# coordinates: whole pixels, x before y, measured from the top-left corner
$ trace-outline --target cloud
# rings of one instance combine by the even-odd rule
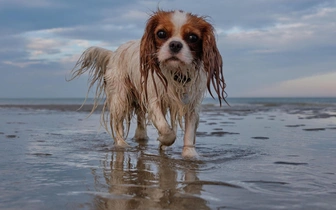
[[[325,21],[328,20],[336,20],[336,8],[322,8],[311,14],[293,18],[280,16],[279,16],[273,25],[262,28],[250,29],[240,29],[236,26],[226,31],[224,30],[220,30],[222,36],[226,42],[245,49],[248,48],[255,48],[251,53],[267,52],[271,53],[275,52],[292,51],[297,51],[317,46],[331,44],[336,46],[332,41],[336,32],[335,21]]]
[[[12,7],[17,7],[17,6],[29,8],[43,8],[55,6],[57,5],[56,3],[51,1],[45,0],[32,0],[28,1],[24,0],[0,0],[0,6],[9,8]]]
[[[7,61],[3,61],[3,63],[9,65],[21,68],[24,68],[30,65],[41,63],[39,61],[35,61],[23,62],[17,62]]]
[[[285,81],[269,86],[266,86],[260,89],[254,90],[246,94],[246,96],[272,97],[332,97],[336,97],[336,82],[335,84],[336,78],[336,72],[334,72],[318,75],[291,80]]]
[[[79,26],[71,28],[64,28],[61,30],[55,30],[53,35],[64,38],[69,39],[77,39],[98,40],[106,42],[110,42],[111,44],[120,45],[121,43],[131,39],[136,39],[140,38],[144,30],[139,28],[134,24],[124,24],[104,23],[106,24],[101,24],[89,25]]]
[[[329,8],[327,9],[322,7],[311,11],[309,14],[306,12],[290,16],[277,15],[277,19],[273,26],[268,26],[264,28],[247,29],[241,28],[235,28],[227,30],[221,30],[218,38],[221,51],[223,52],[223,58],[225,62],[226,76],[228,83],[228,92],[234,95],[241,95],[251,89],[255,89],[285,81],[330,72],[334,67],[336,63],[332,57],[336,54],[336,44],[333,40],[336,34],[335,20],[336,18],[335,8]],[[241,86],[242,82],[245,85]],[[302,90],[304,95],[304,88]]]
[[[36,85],[46,81],[58,85],[50,80],[54,77],[61,87],[65,85],[57,78],[71,69],[82,52],[91,45],[104,47],[113,50],[126,41],[141,38],[148,15],[158,7],[165,9],[180,9],[202,15],[209,15],[208,20],[216,26],[218,45],[224,61],[224,74],[228,85],[227,91],[230,96],[240,96],[250,94],[252,90],[261,90],[265,87],[273,87],[288,81],[294,81],[318,75],[329,74],[335,67],[336,44],[334,40],[336,33],[336,2],[332,0],[289,0],[275,1],[263,0],[245,1],[243,5],[233,1],[218,1],[212,0],[206,3],[200,0],[186,1],[169,0],[165,1],[137,0],[96,1],[78,0],[69,1],[63,0],[36,0],[28,1],[18,0],[8,1],[0,0],[0,67],[4,76],[0,78],[1,86],[8,86],[15,77],[9,77],[12,72],[19,72],[19,76],[26,77],[26,81]],[[60,88],[58,95],[70,93]],[[308,89],[301,88],[302,94],[306,93]],[[77,88],[78,83],[73,83],[73,90]],[[0,91],[0,98],[7,95]],[[287,88],[283,84],[279,88]]]

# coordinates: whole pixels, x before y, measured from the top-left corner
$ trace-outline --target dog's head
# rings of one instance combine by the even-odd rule
[[[202,17],[181,11],[165,11],[159,10],[152,15],[148,21],[141,41],[140,52],[140,58],[141,72],[145,91],[147,92],[147,84],[148,74],[151,70],[152,76],[155,72],[167,88],[167,80],[161,71],[160,66],[166,66],[172,68],[177,68],[184,65],[192,65],[199,68],[203,65],[203,69],[207,74],[207,87],[212,97],[210,83],[212,83],[220,101],[226,97],[224,92],[225,84],[222,69],[222,59],[217,47],[215,39],[213,26]]]

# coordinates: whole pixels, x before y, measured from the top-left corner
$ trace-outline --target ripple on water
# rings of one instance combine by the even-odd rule
[[[311,128],[307,129],[302,129],[305,131],[323,131],[327,129],[324,128]]]
[[[248,181],[243,181],[240,183],[238,183],[246,189],[252,192],[262,193],[266,195],[280,195],[284,193],[282,192],[287,192],[289,187],[290,187],[290,183],[285,182],[281,181],[271,180],[246,180]]]
[[[217,128],[215,128],[217,129],[213,129],[215,130],[213,131],[209,133],[210,132],[197,131],[196,134],[197,137],[212,137],[210,136],[218,137],[222,137],[226,135],[238,135],[240,134],[235,132],[231,132],[221,131],[224,129],[220,128],[221,129]]]
[[[308,163],[298,162],[293,162],[281,161],[277,161],[273,163],[275,164],[290,165],[308,165]]]
[[[199,186],[210,185],[221,186],[233,188],[242,188],[241,186],[234,184],[226,182],[218,181],[214,181],[200,180],[196,180],[194,181],[184,181],[179,183],[184,184],[188,184],[189,186],[192,185],[201,185]]]
[[[15,135],[9,134],[11,135],[6,135],[7,138],[17,138],[17,135]]]
[[[246,158],[251,158],[259,154],[259,153],[251,148],[241,148],[243,147],[236,148],[232,148],[232,145],[227,145],[226,147],[220,148],[212,148],[202,147],[198,148],[198,151],[201,157],[201,159],[204,163],[200,168],[200,170],[206,170],[213,169],[221,167],[224,167],[223,163],[231,161],[237,161]]]
[[[267,140],[270,138],[268,137],[257,136],[255,137],[251,137],[252,139],[263,140]]]

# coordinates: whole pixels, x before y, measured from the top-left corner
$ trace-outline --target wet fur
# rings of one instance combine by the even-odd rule
[[[96,86],[95,102],[92,111],[96,109],[100,101],[105,98],[101,120],[106,130],[110,130],[117,146],[127,146],[125,139],[127,138],[131,121],[136,114],[137,118],[137,126],[134,137],[137,141],[147,139],[146,123],[150,120],[158,130],[159,135],[160,147],[169,146],[175,142],[178,124],[185,130],[183,156],[188,157],[198,156],[194,148],[196,131],[198,126],[200,106],[207,88],[211,94],[211,85],[213,86],[220,102],[225,101],[225,84],[222,72],[222,59],[216,45],[212,26],[202,18],[198,18],[204,25],[204,36],[202,40],[202,50],[192,63],[187,65],[181,65],[173,67],[157,61],[155,44],[150,34],[155,20],[160,11],[149,19],[142,39],[128,42],[120,46],[115,52],[97,47],[92,47],[83,52],[71,73],[71,80],[85,73],[89,74],[89,90]],[[166,120],[168,113],[170,117],[170,126]]]

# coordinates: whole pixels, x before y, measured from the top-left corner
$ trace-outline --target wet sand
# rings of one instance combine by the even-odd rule
[[[112,139],[99,124],[99,111],[87,118],[91,105],[85,105],[81,111],[76,111],[80,105],[68,105],[0,105],[0,209],[333,209],[336,205],[336,112],[335,107],[283,106],[246,106],[220,107],[213,105],[204,105],[197,135],[197,150],[200,155],[199,160],[186,160],[181,157],[183,132],[179,131],[176,143],[165,151],[158,151],[157,132],[150,124],[148,128],[149,141],[136,143],[132,138],[135,129],[133,124],[127,141],[132,147],[124,149],[114,148]]]

